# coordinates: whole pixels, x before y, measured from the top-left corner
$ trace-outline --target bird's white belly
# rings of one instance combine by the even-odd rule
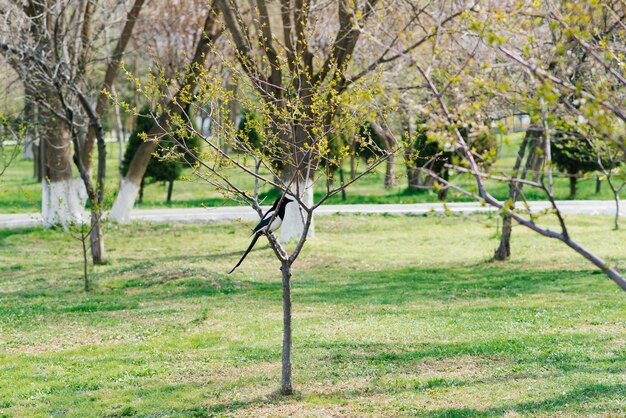
[[[273,232],[277,230],[281,225],[282,223],[282,221],[277,215],[269,225],[267,229],[268,232]]]

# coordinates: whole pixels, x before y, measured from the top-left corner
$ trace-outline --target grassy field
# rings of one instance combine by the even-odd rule
[[[342,201],[340,196],[336,196],[328,202],[332,204],[351,203],[416,203],[437,201],[437,194],[429,191],[408,192],[406,184],[405,167],[398,156],[397,175],[397,186],[388,190],[383,187],[384,165],[376,172],[364,178],[349,188],[346,202]],[[18,160],[11,166],[0,180],[0,213],[39,212],[41,204],[41,185],[32,178],[32,161]],[[209,185],[195,178],[187,180],[177,181],[174,186],[173,201],[169,204],[165,202],[167,186],[157,182],[146,187],[142,208],[179,207],[189,207],[231,205],[236,204],[226,199]],[[494,170],[511,171],[522,134],[516,133],[503,140]],[[108,196],[111,202],[119,186],[118,162],[119,152],[117,144],[108,144],[107,181]],[[580,179],[577,199],[613,199],[609,189],[605,184],[600,194],[595,194],[595,175]],[[556,178],[556,199],[567,199],[569,194],[569,184],[566,178]],[[504,200],[508,195],[508,185],[494,181],[489,183],[491,193]],[[455,183],[474,189],[474,180],[463,174],[453,179]],[[254,187],[251,180],[242,176],[234,176],[235,181],[250,190]],[[525,189],[528,199],[533,200],[546,198],[542,192]],[[451,201],[467,201],[469,198],[452,190],[447,198]],[[315,189],[318,196],[325,190],[325,184],[319,183]],[[270,192],[272,188],[265,186],[261,191]],[[186,176],[191,177],[190,171],[186,170]],[[349,168],[346,164],[345,170],[349,174]]]
[[[496,244],[496,217],[448,217],[338,216],[317,219],[317,237],[308,243],[294,270],[294,397],[277,396],[280,378],[281,298],[279,269],[266,244],[258,245],[235,275],[226,275],[247,244],[248,225],[238,223],[207,225],[131,225],[110,227],[106,239],[108,263],[92,270],[93,292],[82,292],[79,243],[60,230],[0,230],[0,416],[264,416],[421,416],[432,417],[541,416],[624,416],[626,412],[626,294],[561,244],[515,228],[512,261],[494,264],[489,259]],[[626,232],[611,231],[610,219],[602,217],[572,217],[572,235],[624,271]]]

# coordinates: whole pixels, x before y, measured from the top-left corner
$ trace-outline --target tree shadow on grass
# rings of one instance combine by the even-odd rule
[[[590,275],[591,271],[570,271],[504,270],[498,266],[483,265],[458,268],[408,268],[389,270],[344,272],[338,277],[326,278],[332,285],[322,286],[319,280],[294,280],[294,287],[299,292],[297,296],[298,302],[313,303],[317,302],[351,304],[388,304],[399,305],[413,301],[427,299],[441,301],[452,301],[459,299],[492,298],[512,298],[524,295],[539,293],[575,293],[580,291],[582,280]]]
[[[29,235],[35,232],[40,232],[44,230],[40,227],[29,227],[25,228],[5,229],[0,229],[0,245],[3,245],[5,240],[14,236]]]
[[[526,414],[543,414],[547,413],[556,415],[575,412],[586,416],[603,412],[602,408],[589,405],[589,403],[606,399],[617,398],[622,400],[626,398],[626,384],[589,384],[578,386],[558,396],[550,398],[510,404],[481,410],[469,408],[453,408],[441,409],[425,413],[424,416],[435,418],[477,418],[497,416],[501,416],[509,412],[516,412]]]

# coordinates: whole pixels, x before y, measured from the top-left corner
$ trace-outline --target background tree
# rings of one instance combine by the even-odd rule
[[[561,122],[558,126],[551,143],[552,154],[554,162],[560,170],[566,173],[569,179],[570,188],[569,199],[575,199],[577,190],[577,183],[580,176],[590,172],[599,171],[603,168],[610,171],[616,163],[599,149],[592,144],[593,139],[587,138],[577,127]]]
[[[147,169],[141,182],[139,194],[139,203],[142,203],[143,189],[148,178],[148,183],[155,182],[164,182],[168,184],[166,203],[171,202],[173,183],[180,178],[183,168],[190,163],[185,156],[185,149],[177,144],[184,143],[186,147],[194,151],[194,155],[199,154],[201,145],[199,137],[195,135],[190,135],[186,137],[178,136],[173,139],[168,136],[160,138],[161,145],[150,160]],[[127,174],[133,157],[144,141],[145,136],[154,128],[155,123],[149,107],[144,107],[137,116],[136,129],[129,138],[124,157],[120,166],[120,171],[123,177]]]
[[[157,85],[156,97],[152,96],[148,99],[154,103],[160,116],[147,136],[148,140],[144,141],[136,151],[125,175],[121,182],[119,190],[109,216],[114,221],[123,222],[128,220],[146,170],[153,154],[157,149],[159,138],[168,131],[167,122],[173,113],[180,115],[185,112],[185,108],[181,105],[181,101],[192,94],[198,84],[200,76],[204,74],[207,58],[211,45],[221,34],[214,8],[211,4],[207,9],[202,29],[202,35],[197,40],[193,57],[186,66],[183,74],[174,80],[168,79],[168,83]],[[142,83],[137,80],[135,90],[141,90]],[[124,103],[125,108],[132,112],[131,104]],[[152,75],[158,78],[160,73],[156,71]],[[171,88],[176,90],[175,94],[169,93]],[[190,114],[184,114],[185,118],[190,119]],[[132,79],[137,79],[129,74]]]
[[[434,4],[426,3],[420,9],[414,4],[372,0],[356,1],[340,0],[329,5],[315,1],[282,1],[278,4],[257,0],[255,4],[233,0],[217,0],[216,5],[222,12],[225,26],[230,36],[239,66],[235,71],[242,71],[251,82],[260,98],[272,106],[270,120],[277,121],[282,117],[295,114],[287,106],[297,102],[301,113],[301,123],[295,127],[295,136],[290,140],[291,133],[278,131],[270,127],[276,135],[283,135],[281,156],[286,165],[279,175],[288,180],[297,172],[297,177],[293,187],[312,205],[313,199],[312,171],[298,173],[298,167],[311,167],[304,160],[311,157],[306,153],[297,154],[314,135],[313,131],[319,129],[329,132],[339,108],[338,106],[324,107],[326,114],[319,114],[311,99],[333,86],[333,95],[326,98],[332,105],[347,90],[350,85],[390,62],[395,61],[436,35],[439,25],[445,24],[463,12],[464,6],[443,10],[435,20],[431,12],[436,13]],[[290,207],[281,230],[281,241],[286,242],[300,236],[303,226],[303,218]],[[319,127],[316,118],[323,124]]]

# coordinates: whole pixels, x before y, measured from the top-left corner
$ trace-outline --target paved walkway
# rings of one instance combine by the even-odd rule
[[[238,219],[247,220],[257,220],[258,216],[253,210],[247,207],[217,207],[213,208],[182,208],[160,209],[134,209],[130,217],[131,221],[148,222],[208,223],[222,221],[230,221]],[[421,203],[419,204],[369,204],[347,205],[328,205],[320,207],[315,213],[322,216],[340,213],[347,214],[353,213],[374,214],[411,214],[418,215],[433,212],[441,213],[446,211],[442,203]],[[615,208],[613,201],[561,201],[557,203],[563,214],[604,215],[613,215]],[[32,214],[0,214],[0,229],[31,227],[41,224],[41,214],[30,213]],[[465,202],[463,203],[448,203],[447,208],[451,211],[457,213],[469,213],[494,211],[494,208],[474,202]],[[547,201],[530,202],[532,210],[537,211],[550,207]],[[626,204],[622,204],[620,215],[626,217]]]

